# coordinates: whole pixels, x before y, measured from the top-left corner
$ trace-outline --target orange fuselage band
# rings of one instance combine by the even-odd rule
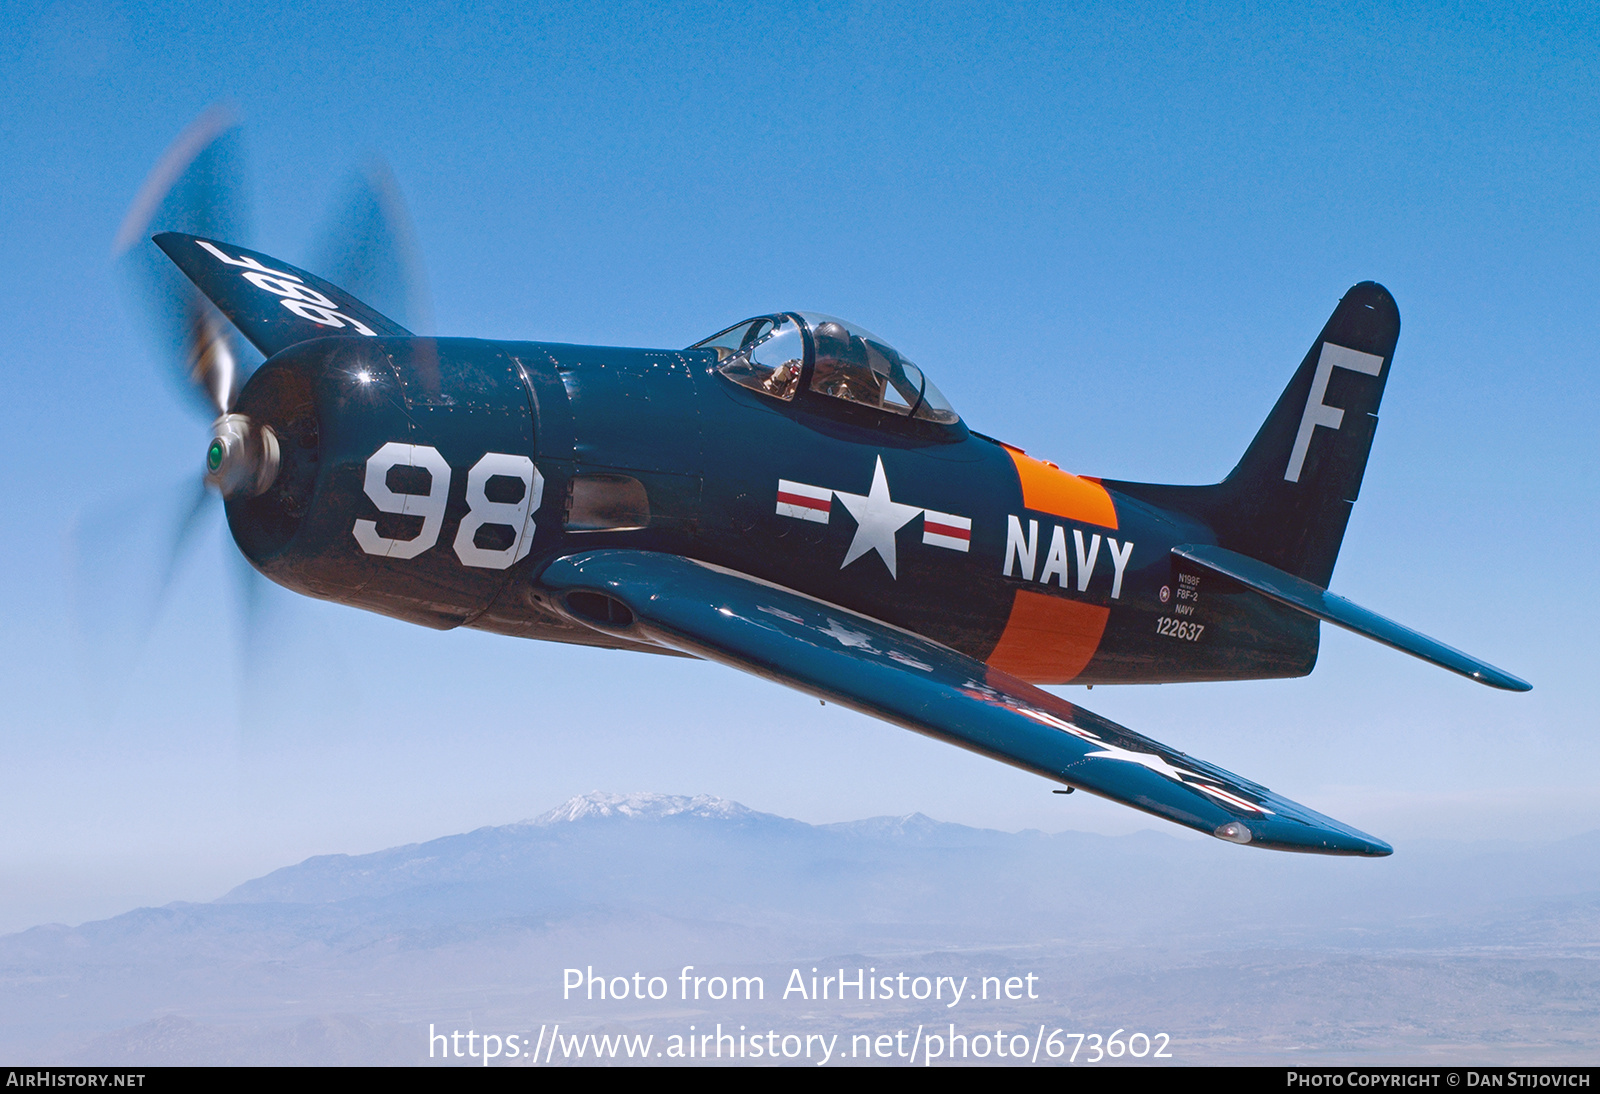
[[[1082,673],[1096,652],[1110,615],[1108,607],[1018,588],[1006,626],[987,663],[1033,684],[1067,683]],[[1031,458],[1019,450],[1006,447],[1016,467],[1025,509],[1111,530],[1119,527],[1112,497],[1099,482],[1073,475],[1051,464]]]
[[[1114,529],[1118,527],[1115,507],[1109,494],[1100,483],[1068,473],[1053,465],[1030,457],[1019,450],[1007,447],[1006,451],[1016,466],[1025,508],[1083,523]]]
[[[990,665],[1032,684],[1061,684],[1070,682],[1082,673],[1096,652],[1110,615],[1108,607],[1017,589],[1009,618],[1001,639],[986,661]]]

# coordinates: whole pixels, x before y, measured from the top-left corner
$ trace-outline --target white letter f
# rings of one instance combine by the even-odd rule
[[[1285,481],[1298,482],[1314,430],[1318,425],[1337,430],[1341,427],[1344,409],[1326,406],[1323,401],[1334,368],[1339,367],[1373,376],[1380,375],[1384,358],[1324,342],[1290,458],[1284,477]]]

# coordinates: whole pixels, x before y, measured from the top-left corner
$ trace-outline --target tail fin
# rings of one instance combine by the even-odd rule
[[[260,352],[268,357],[289,346],[313,338],[332,335],[409,336],[410,332],[330,283],[273,258],[224,243],[176,233],[162,233],[153,240]]]
[[[1205,487],[1171,487],[1107,481],[1104,485],[1134,497],[1195,514],[1215,529],[1219,544],[1326,589],[1365,469],[1400,324],[1397,306],[1387,290],[1372,281],[1353,286],[1344,296],[1234,470],[1220,485]]]

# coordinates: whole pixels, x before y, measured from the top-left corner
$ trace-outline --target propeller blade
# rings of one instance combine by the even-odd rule
[[[276,468],[276,438],[232,411],[243,381],[261,357],[149,238],[164,231],[248,244],[238,120],[231,107],[217,104],[206,111],[177,138],[143,184],[115,237],[111,255],[124,271],[171,376],[212,425],[212,444],[206,455],[211,485],[231,498],[271,479],[265,468]],[[79,622],[96,676],[103,681],[130,670],[153,629],[211,506],[204,483],[190,487],[178,504],[130,503],[82,518],[69,537]],[[298,724],[325,724],[332,709],[349,707],[351,683],[326,628],[305,624],[316,609],[270,584],[237,551],[230,551],[239,590],[239,692],[244,740],[265,745]],[[373,158],[353,179],[322,233],[315,269],[416,331],[432,328],[431,308],[409,214],[387,164]],[[239,482],[228,470],[236,465],[252,473]]]
[[[171,534],[166,564],[163,568],[150,619],[152,626],[156,615],[165,604],[172,585],[193,541],[195,533],[209,509],[213,496],[202,479],[189,487],[189,495],[186,507],[180,511],[179,519]]]
[[[351,178],[331,215],[320,230],[309,269],[413,331],[424,334],[432,333],[432,307],[411,218],[394,174],[384,159],[373,155]]]
[[[125,269],[147,327],[169,371],[192,402],[211,419],[230,410],[249,367],[260,360],[228,323],[148,239],[154,233],[168,230],[239,242],[247,238],[245,206],[240,183],[242,159],[236,117],[230,107],[219,104],[208,109],[177,138],[145,181],[116,234],[112,256]]]
[[[234,173],[238,148],[222,139],[236,132],[239,122],[233,107],[223,102],[210,106],[177,137],[143,183],[118,230],[112,247],[112,259],[120,258],[137,244],[143,245],[156,230],[185,230],[192,234],[231,240],[244,219]],[[169,215],[183,216],[189,229],[161,223]]]
[[[67,535],[74,624],[92,688],[116,696],[141,657],[150,636],[168,602],[172,588],[192,554],[199,532],[214,511],[214,496],[201,482],[190,479],[165,490],[146,491],[132,500],[92,506],[79,515]]]
[[[268,754],[309,732],[324,736],[330,727],[347,724],[357,710],[356,692],[348,662],[332,635],[338,630],[318,621],[318,613],[328,608],[277,587],[258,572],[235,550],[230,555],[238,597],[238,695],[242,758],[249,759]]]

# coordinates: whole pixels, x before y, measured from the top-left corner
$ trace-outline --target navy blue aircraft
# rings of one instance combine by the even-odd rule
[[[1232,474],[1215,486],[1156,485],[1079,477],[971,429],[918,367],[869,330],[830,316],[791,311],[750,318],[682,350],[418,337],[334,285],[293,266],[221,240],[164,232],[154,241],[267,361],[239,388],[223,355],[199,353],[193,376],[218,411],[206,463],[239,549],[262,574],[293,590],[437,628],[467,626],[519,637],[712,659],[903,726],[1239,844],[1328,854],[1389,855],[1391,846],[1246,780],[1121,727],[1035,685],[1263,679],[1307,675],[1316,661],[1320,622],[1333,623],[1499,689],[1528,690],[1525,682],[1326,591],[1364,471],[1399,330],[1397,305],[1384,287],[1367,281],[1346,292]]]

